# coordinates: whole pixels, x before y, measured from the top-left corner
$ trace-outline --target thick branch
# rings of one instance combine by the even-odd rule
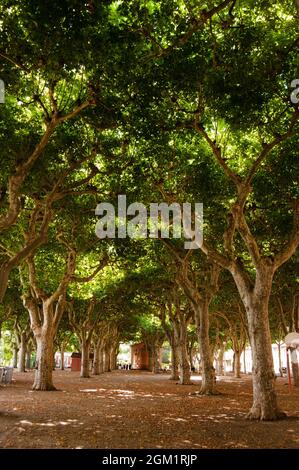
[[[92,274],[88,275],[90,276],[81,277],[74,275],[71,278],[71,282],[84,283],[91,281],[104,267],[108,265],[108,258],[104,258],[100,263],[95,269]]]
[[[274,269],[276,270],[290,258],[295,252],[299,244],[299,202],[296,201],[294,204],[293,225],[293,228],[289,238],[289,240],[285,247],[274,257]]]
[[[283,134],[278,136],[273,140],[269,143],[264,145],[262,151],[251,167],[245,181],[246,186],[249,188],[251,184],[253,178],[257,170],[261,164],[272,150],[283,142],[287,139],[295,134],[294,128],[298,119],[299,115],[299,108],[297,107],[293,113],[288,130]]]
[[[234,0],[225,0],[208,11],[206,10],[202,10],[198,19],[192,18],[190,27],[185,33],[175,40],[173,44],[172,44],[166,48],[162,49],[160,45],[158,45],[160,51],[155,55],[158,57],[164,56],[171,53],[175,49],[186,44],[193,34],[200,30],[212,17],[224,9],[230,4],[234,3]],[[153,39],[150,35],[150,39],[153,43]],[[148,33],[145,34],[148,36]]]
[[[218,162],[223,169],[224,172],[229,179],[235,184],[238,189],[241,183],[241,178],[235,173],[231,170],[222,156],[221,148],[217,146],[216,142],[211,139],[208,135],[204,128],[200,123],[196,122],[195,121],[194,126],[194,127],[197,132],[202,135],[210,147],[212,151]]]

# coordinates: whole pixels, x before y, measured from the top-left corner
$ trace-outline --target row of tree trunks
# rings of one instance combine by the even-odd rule
[[[208,263],[203,272],[205,280],[201,286],[201,292],[198,291],[196,274],[190,270],[188,260],[181,261],[181,267],[177,277],[177,282],[182,288],[186,296],[190,299],[194,314],[194,318],[198,337],[199,349],[201,361],[201,374],[202,378],[201,387],[199,391],[200,394],[210,395],[217,394],[216,385],[215,370],[213,366],[213,360],[210,346],[209,329],[210,325],[209,318],[209,307],[212,300],[218,290],[218,280],[220,272],[219,266],[215,263]]]
[[[161,323],[171,346],[172,373],[170,379],[173,380],[179,380],[180,385],[187,385],[191,383],[191,368],[189,360],[188,343],[188,332],[187,328],[191,318],[189,304],[182,306],[179,293],[174,290],[170,294],[170,299],[167,303],[167,307],[162,304],[160,311],[160,315]],[[166,317],[166,313],[168,313],[168,320]]]

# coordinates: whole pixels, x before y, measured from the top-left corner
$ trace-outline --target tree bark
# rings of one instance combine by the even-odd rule
[[[26,369],[29,370],[31,369],[31,349],[28,345],[27,347],[26,354]]]
[[[94,375],[99,375],[103,373],[103,346],[99,344],[100,345],[95,344],[94,353],[93,372]]]
[[[246,347],[245,345],[243,352],[243,362],[244,374],[247,374],[246,367]]]
[[[175,328],[178,328],[179,343],[178,346],[179,365],[179,369],[180,385],[187,385],[191,384],[191,371],[189,362],[188,358],[187,343],[187,327],[185,322],[181,319],[180,323],[175,325]]]
[[[200,350],[202,383],[201,385],[200,394],[209,395],[217,394],[216,387],[215,372],[212,361],[210,352],[209,331],[209,301],[202,301],[201,304],[195,305],[194,306],[195,319],[197,328],[199,347]]]
[[[223,364],[224,356],[224,348],[222,344],[221,346],[218,354],[217,361],[217,374],[221,376],[224,375],[224,368]]]
[[[156,345],[151,345],[149,349],[148,347],[149,355],[149,370],[154,374],[159,374],[160,372],[159,350]]]
[[[116,365],[117,359],[117,355],[118,345],[117,347],[113,347],[111,348],[110,357],[110,366],[111,370],[115,370],[117,368]]]
[[[53,346],[55,330],[54,332],[52,328],[48,327],[43,327],[40,333],[35,335],[36,340],[37,344],[37,357],[36,355],[37,367],[33,386],[33,390],[47,391],[56,390],[53,384],[52,374],[53,372]]]
[[[239,350],[235,350],[234,353],[234,376],[237,378],[241,378],[241,353]]]
[[[160,372],[160,366],[159,355],[159,351],[155,346],[153,349],[153,368],[152,372],[155,374],[159,374]]]
[[[81,366],[80,377],[83,378],[90,378],[89,368],[90,360],[90,342],[82,340],[81,345]]]
[[[283,377],[282,363],[281,352],[281,345],[280,340],[277,344],[278,348],[278,352],[279,364],[279,368],[280,376]]]
[[[178,361],[178,350],[177,345],[173,340],[171,343],[171,375],[170,380],[179,380]]]
[[[293,385],[295,386],[299,386],[299,378],[298,363],[297,352],[296,348],[292,348],[290,349],[291,353],[291,363],[292,367]]]
[[[286,416],[278,407],[275,386],[275,377],[272,353],[272,343],[269,323],[268,308],[270,294],[272,285],[273,271],[265,269],[256,269],[256,280],[254,288],[246,287],[242,278],[235,271],[234,276],[238,289],[246,310],[248,322],[250,342],[252,351],[253,406],[247,415],[248,419],[269,420],[275,420]]]
[[[20,336],[20,346],[18,360],[18,372],[25,372],[26,351],[26,335],[23,333],[21,333]]]
[[[60,365],[60,370],[64,370],[65,369],[64,366],[64,347],[62,346],[61,345],[60,354],[61,355],[60,362],[61,360]]]
[[[111,372],[110,357],[110,349],[106,348],[104,354],[104,371],[107,372]]]
[[[13,348],[13,368],[17,368],[18,366],[18,353],[19,349],[17,345],[15,344]]]

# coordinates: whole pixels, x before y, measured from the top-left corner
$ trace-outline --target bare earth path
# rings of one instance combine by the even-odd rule
[[[80,379],[78,373],[67,371],[54,371],[54,383],[60,390],[56,392],[32,392],[33,372],[19,374],[14,372],[14,383],[0,388],[0,448],[179,448],[299,448],[299,387],[289,394],[285,379],[276,379],[280,406],[290,415],[288,419],[277,422],[249,422],[243,419],[251,404],[251,385],[250,378],[235,379],[229,376],[222,378],[218,384],[222,395],[211,397],[203,397],[191,395],[199,386],[180,386],[169,380],[168,374],[154,375],[146,372],[128,371],[118,371],[87,379]],[[198,377],[194,377],[195,382],[199,383]]]

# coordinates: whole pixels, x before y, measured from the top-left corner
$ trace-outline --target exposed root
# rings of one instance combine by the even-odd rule
[[[210,391],[211,390],[204,391],[206,390],[198,390],[200,391],[193,392],[189,395],[198,396],[219,396],[223,395],[220,391],[216,390]]]
[[[190,381],[191,382],[186,382],[182,383],[179,381],[175,383],[177,384],[175,385],[197,385],[195,383]]]
[[[54,385],[50,386],[46,385],[48,386],[37,386],[39,385],[35,386],[35,384],[32,388],[33,391],[58,391]]]
[[[285,419],[287,418],[287,414],[281,410],[277,410],[272,412],[265,413],[267,412],[262,411],[260,407],[255,407],[250,410],[246,416],[246,419],[249,420],[270,421],[274,421],[278,420]]]

